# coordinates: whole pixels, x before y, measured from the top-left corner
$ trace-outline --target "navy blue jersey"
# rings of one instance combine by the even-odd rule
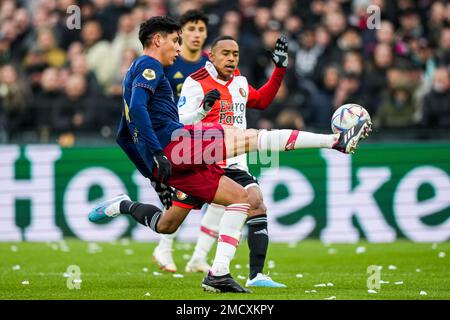
[[[126,75],[123,82],[123,98],[124,102],[122,116],[118,132],[117,141],[143,175],[148,177],[153,168],[153,156],[155,152],[161,150],[170,142],[172,133],[176,129],[183,127],[183,124],[179,122],[178,110],[174,100],[174,96],[168,80],[164,73],[161,63],[155,59],[146,55],[139,57],[133,62]]]
[[[195,62],[191,62],[184,59],[179,55],[176,60],[172,66],[165,67],[164,71],[169,81],[171,86],[174,93],[175,101],[177,104],[181,93],[181,89],[184,82],[186,78],[196,71],[205,66],[205,64],[208,60],[208,56],[203,52],[199,60]]]

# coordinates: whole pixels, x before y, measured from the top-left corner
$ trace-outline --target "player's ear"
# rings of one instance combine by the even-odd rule
[[[156,33],[153,37],[153,43],[156,47],[160,47],[161,43],[162,38],[161,40],[162,35],[160,33]]]
[[[213,61],[213,54],[211,49],[208,53],[208,59],[211,61]]]

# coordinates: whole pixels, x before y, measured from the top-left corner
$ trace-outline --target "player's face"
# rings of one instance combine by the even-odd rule
[[[238,65],[239,61],[239,48],[237,43],[233,40],[220,40],[213,49],[210,54],[210,59],[213,64],[218,72],[220,78],[225,81],[229,80],[234,73]]]
[[[160,40],[161,59],[160,63],[164,66],[168,66],[173,65],[177,56],[180,54],[181,47],[180,46],[180,37],[177,31],[172,33],[168,34],[164,37],[162,36]]]
[[[182,46],[186,48],[190,51],[193,52],[201,50],[207,37],[207,28],[204,22],[200,20],[196,21],[192,21],[188,22],[183,26],[182,31]]]

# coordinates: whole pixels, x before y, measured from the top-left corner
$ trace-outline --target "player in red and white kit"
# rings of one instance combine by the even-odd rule
[[[214,40],[211,50],[210,57],[211,62],[207,62],[205,67],[190,75],[184,82],[178,104],[180,117],[180,121],[186,124],[193,124],[200,121],[206,123],[218,123],[243,129],[247,129],[246,118],[246,108],[253,108],[263,110],[267,108],[273,100],[280,86],[288,64],[287,41],[284,36],[277,40],[274,54],[281,55],[270,78],[267,83],[258,89],[253,88],[248,82],[246,77],[240,74],[234,63],[230,63],[226,58],[228,47],[221,46],[222,42],[233,42],[237,44],[233,38],[228,36],[223,36]],[[219,165],[225,169],[226,175],[244,187],[248,193],[251,206],[247,222],[248,228],[248,241],[250,256],[248,286],[277,287],[285,287],[285,285],[276,282],[264,274],[263,270],[269,241],[267,223],[266,207],[256,178],[249,173],[246,154],[242,154],[236,157],[222,161]],[[225,210],[223,206],[212,204],[208,207],[201,224],[200,236],[193,255],[186,267],[186,272],[207,271],[210,267],[206,260],[208,254],[216,240],[219,223]],[[191,208],[201,205],[191,197],[178,193],[173,204]],[[210,111],[204,116],[202,105],[206,95],[212,91],[221,96],[214,104]],[[234,70],[234,75],[228,79],[221,76],[227,68]],[[230,52],[236,64],[239,58],[239,52]]]

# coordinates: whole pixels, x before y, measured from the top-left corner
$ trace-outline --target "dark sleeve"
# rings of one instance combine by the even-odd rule
[[[129,110],[132,120],[136,127],[138,131],[138,137],[144,145],[150,149],[151,154],[153,154],[157,151],[162,149],[159,141],[154,131],[150,117],[147,107],[151,100],[152,92],[151,88],[145,84],[145,87],[139,84],[133,86],[130,103]]]
[[[286,72],[286,68],[275,68],[269,80],[262,87],[257,90],[249,84],[249,98],[247,103],[247,107],[257,109],[264,110],[271,104],[277,93],[282,83],[283,77]]]
[[[117,136],[116,141],[136,167],[144,177],[149,178],[151,177],[151,172],[147,167],[144,161],[140,155],[133,141],[124,117],[122,117],[120,122]]]

